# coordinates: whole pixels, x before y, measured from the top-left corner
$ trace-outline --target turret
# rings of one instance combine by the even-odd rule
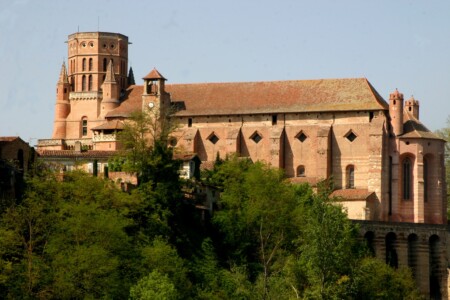
[[[68,79],[67,70],[64,62],[61,69],[58,82],[57,83],[57,93],[55,109],[54,130],[52,136],[53,139],[61,139],[65,138],[66,134],[66,119],[70,112],[69,94],[70,90],[70,84]]]
[[[391,119],[391,124],[393,131],[393,133],[397,136],[403,134],[403,104],[404,98],[402,93],[399,93],[397,89],[392,93],[390,94],[389,105],[389,112]]]
[[[412,95],[411,98],[406,101],[405,102],[405,107],[407,112],[411,114],[418,120],[419,118],[419,102],[420,101],[416,100]]]
[[[152,71],[143,78],[144,82],[143,95],[142,94],[143,102],[143,107],[148,107],[152,109],[155,107],[160,110],[159,114],[163,114],[165,108],[167,108],[169,104],[169,100],[168,95],[165,91],[165,83],[166,79],[154,68]]]
[[[150,73],[143,78],[144,82],[144,95],[160,95],[164,94],[165,90],[164,84],[166,80],[158,71],[154,68]]]
[[[101,111],[103,116],[108,112],[114,109],[119,106],[119,86],[115,78],[113,62],[111,60],[107,67],[106,76],[104,81],[102,85],[102,90],[103,98],[101,104]]]

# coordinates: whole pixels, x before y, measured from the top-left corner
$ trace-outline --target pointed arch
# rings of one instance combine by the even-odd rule
[[[82,91],[86,91],[86,77],[84,74],[82,77]]]
[[[93,76],[91,75],[89,75],[88,82],[88,90],[91,91],[92,91],[93,87]]]

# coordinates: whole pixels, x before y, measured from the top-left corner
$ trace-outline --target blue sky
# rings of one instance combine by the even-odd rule
[[[142,1],[90,0],[63,1],[1,0],[0,5],[0,136],[17,135],[34,145],[37,138],[51,138],[56,84],[62,62],[67,58],[66,40],[68,35],[77,31],[98,31],[117,32],[127,35],[132,43],[129,49],[129,64],[133,69],[137,83],[141,85],[141,79],[155,66],[172,83],[283,80],[366,77],[385,99],[397,88],[408,98],[412,95],[420,101],[420,119],[431,130],[443,128],[450,113],[450,1],[328,1],[278,0],[179,1],[163,0]]]

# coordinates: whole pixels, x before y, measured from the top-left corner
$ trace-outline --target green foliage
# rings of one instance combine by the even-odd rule
[[[79,172],[68,172],[62,182],[47,170],[37,168],[28,181],[28,188],[22,202],[10,206],[0,217],[0,299],[79,299],[83,298],[150,299],[419,299],[410,271],[404,269],[394,270],[380,261],[365,257],[367,252],[358,241],[356,227],[348,220],[344,211],[329,196],[330,182],[323,182],[315,193],[308,185],[291,185],[285,180],[282,172],[267,165],[233,157],[223,161],[219,159],[214,170],[205,175],[207,182],[220,187],[221,197],[210,228],[206,219],[202,227],[193,205],[182,201],[177,162],[172,162],[172,154],[164,142],[160,141],[153,144],[146,157],[146,169],[140,170],[141,185],[130,194],[121,192],[110,182]]]
[[[357,232],[355,226],[348,220],[346,215],[342,208],[334,203],[324,194],[318,194],[313,196],[312,203],[308,203],[304,220],[302,240],[300,248],[301,254],[299,264],[305,268],[305,274],[308,281],[311,285],[309,288],[309,292],[323,299],[330,299],[336,297],[341,298],[345,295],[338,294],[346,291],[347,287],[343,286],[349,283],[348,277],[352,269],[357,262],[360,255],[357,242]]]
[[[447,127],[441,129],[436,131],[436,134],[440,137],[447,141],[446,145],[445,146],[445,164],[446,172],[447,194],[447,214],[449,221],[450,219],[450,115],[447,119]]]
[[[390,267],[386,264],[379,260],[374,258],[365,258],[359,262],[358,267],[354,269],[353,280],[353,290],[356,291],[355,299],[384,299],[388,300],[403,299],[424,299],[418,292],[410,270],[406,268],[401,268],[397,270]]]
[[[166,300],[179,299],[177,291],[174,284],[170,280],[167,275],[164,275],[159,272],[154,270],[147,276],[139,280],[137,284],[130,289],[130,299],[143,300]]]

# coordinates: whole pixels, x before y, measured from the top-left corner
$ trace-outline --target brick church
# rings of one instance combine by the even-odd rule
[[[386,102],[366,78],[186,84],[168,84],[166,78],[155,69],[143,78],[142,85],[135,85],[132,71],[128,69],[128,37],[121,34],[101,32],[80,32],[69,35],[67,64],[63,64],[57,84],[54,126],[52,138],[38,141],[38,151],[43,159],[59,159],[69,168],[75,159],[103,158],[104,163],[120,146],[116,140],[116,133],[123,129],[123,122],[135,111],[146,110],[163,112],[174,106],[177,111],[170,116],[178,125],[171,140],[178,151],[196,154],[204,163],[214,161],[218,153],[223,158],[229,153],[269,163],[275,167],[283,168],[292,182],[314,184],[325,178],[332,178],[335,189],[333,193],[347,210],[350,218],[360,223],[362,233],[375,255],[393,266],[410,266],[421,292],[434,299],[447,298],[447,212],[444,160],[444,141],[428,130],[419,120],[419,101],[413,98],[405,100],[403,94],[395,90]]]

